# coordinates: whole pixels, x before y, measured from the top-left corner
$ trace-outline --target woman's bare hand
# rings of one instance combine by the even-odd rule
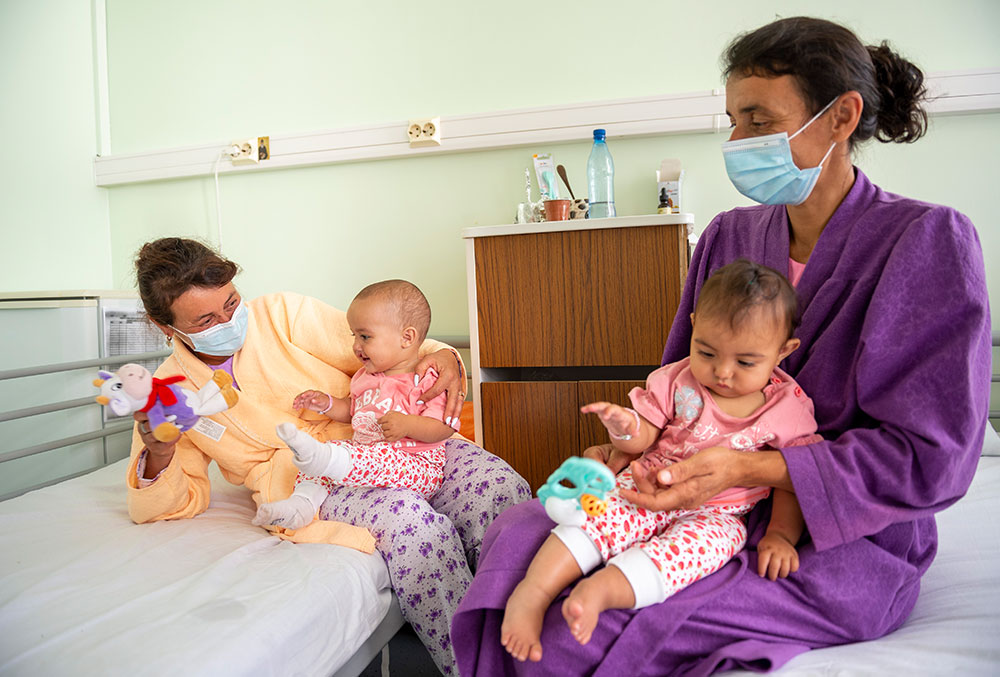
[[[460,429],[460,416],[465,397],[466,378],[454,351],[450,349],[442,349],[424,357],[417,365],[415,386],[419,381],[432,366],[438,374],[438,378],[434,385],[424,393],[425,401],[429,401],[443,392],[447,392],[447,400],[444,412],[443,422],[456,430]]]
[[[726,489],[739,485],[742,474],[740,463],[747,454],[722,447],[714,447],[701,451],[689,458],[657,471],[648,471],[636,462],[631,464],[632,473],[638,491],[622,489],[621,496],[633,504],[646,509],[659,511],[696,508]]]
[[[133,419],[137,422],[136,428],[147,452],[145,477],[153,478],[164,468],[169,464],[174,454],[178,438],[170,442],[161,442],[155,438],[149,425],[148,413],[142,411],[133,413]]]

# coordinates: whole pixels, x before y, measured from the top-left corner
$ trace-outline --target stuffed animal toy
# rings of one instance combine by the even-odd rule
[[[162,442],[174,442],[181,433],[193,427],[201,417],[221,412],[235,405],[239,397],[232,385],[232,378],[224,370],[215,370],[211,381],[196,392],[172,384],[185,380],[184,376],[173,376],[162,379],[154,378],[147,369],[137,364],[127,363],[113,373],[101,370],[93,383],[101,389],[101,395],[95,398],[98,403],[109,407],[117,416],[125,416],[140,410],[148,414],[150,430],[156,439]]]

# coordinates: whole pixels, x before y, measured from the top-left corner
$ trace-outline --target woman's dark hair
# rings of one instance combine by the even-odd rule
[[[704,316],[726,319],[735,333],[756,309],[770,311],[774,320],[787,331],[786,339],[791,338],[798,323],[798,298],[795,290],[785,276],[772,268],[741,258],[715,271],[702,286],[694,311],[695,317]]]
[[[171,325],[175,321],[171,307],[178,297],[193,287],[214,289],[225,285],[231,281],[239,271],[237,264],[222,257],[206,245],[193,240],[181,238],[163,238],[142,245],[135,258],[138,291],[148,317],[160,325]]]
[[[926,96],[923,73],[918,67],[895,53],[888,43],[865,47],[852,31],[836,23],[809,17],[794,17],[779,20],[736,37],[723,54],[722,65],[724,78],[752,76],[771,77],[790,75],[794,77],[811,113],[815,113],[836,97],[848,91],[858,91],[864,100],[860,122],[849,140],[850,147],[874,137],[881,142],[911,143],[923,136],[927,127],[927,115],[921,104]]]

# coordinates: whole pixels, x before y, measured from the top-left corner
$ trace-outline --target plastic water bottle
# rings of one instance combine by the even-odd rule
[[[589,218],[603,218],[616,216],[614,200],[614,164],[605,139],[605,129],[595,129],[593,133],[594,142],[587,164],[587,175],[589,187]]]

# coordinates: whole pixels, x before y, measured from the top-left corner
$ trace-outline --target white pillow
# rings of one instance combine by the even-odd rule
[[[986,430],[982,453],[985,456],[1000,456],[1000,437],[997,432],[988,419],[986,426]]]

